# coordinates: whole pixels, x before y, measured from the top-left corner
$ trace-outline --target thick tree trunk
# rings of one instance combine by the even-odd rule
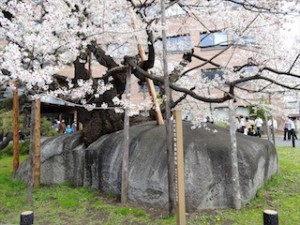
[[[91,78],[94,79],[94,86],[95,94],[97,94],[97,80],[102,79],[105,84],[109,82],[109,78],[113,78],[111,82],[113,88],[107,91],[98,98],[91,96],[86,96],[89,101],[99,107],[104,103],[107,103],[109,109],[96,109],[92,111],[88,111],[82,108],[78,109],[78,121],[83,124],[83,141],[87,146],[96,140],[102,135],[110,133],[123,129],[124,124],[123,122],[124,114],[116,112],[113,108],[115,106],[112,100],[116,97],[121,98],[121,97],[125,90],[126,82],[126,67],[122,66],[115,62],[113,58],[105,54],[105,51],[100,46],[93,42],[88,48],[88,51],[94,55],[99,64],[107,68],[109,71],[100,78],[95,79],[90,76],[90,72],[84,67],[87,62],[86,54],[82,54],[74,61],[75,73],[73,81],[76,88],[78,79],[86,80]],[[153,66],[154,60],[154,51],[153,44],[148,44],[149,50],[148,60],[141,62],[139,65],[146,71]],[[138,70],[133,70],[134,76],[139,77]],[[128,59],[125,56],[124,63],[125,65],[127,60],[131,60],[132,58],[128,57]]]
[[[86,145],[90,144],[96,140],[102,135],[110,133],[123,129],[123,123],[124,113],[118,113],[113,109],[96,109],[91,111],[81,108],[78,111],[78,121],[83,124],[83,140]],[[98,99],[93,97],[90,101],[98,106],[98,107],[102,105],[102,103],[107,103],[109,108],[114,106],[112,99],[116,97],[116,96],[120,98],[124,92],[126,83],[126,68],[122,70],[122,67],[120,71],[110,74],[113,78],[112,85],[113,83],[113,88],[107,91],[102,95],[100,95]],[[101,65],[107,66],[108,70],[119,66],[114,62],[112,58],[106,55],[104,51],[99,47],[93,45],[88,48],[96,57],[96,58]],[[79,56],[74,63],[75,70],[75,74],[73,82],[75,83],[75,87],[78,79],[88,80],[90,77],[89,71],[85,67],[86,62],[87,62],[86,58],[82,59]],[[104,75],[102,79],[106,83],[108,83],[108,76]],[[94,87],[96,91],[97,88],[97,84],[98,83],[94,82]]]
[[[83,140],[86,145],[90,144],[96,140],[102,135],[110,133],[123,129],[123,122],[124,114],[122,113],[116,113],[113,109],[103,110],[98,110],[88,111],[84,109],[79,109],[78,116],[79,121],[83,123]]]

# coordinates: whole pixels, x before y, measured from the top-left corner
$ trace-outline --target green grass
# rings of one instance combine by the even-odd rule
[[[151,224],[159,225],[176,224],[176,217],[167,217],[164,212],[158,210],[137,208],[130,205],[122,205],[116,201],[114,197],[110,196],[105,197],[97,192],[89,190],[86,188],[73,188],[68,184],[63,185],[43,186],[34,189],[33,198],[33,206],[27,206],[25,201],[26,195],[26,185],[11,178],[12,164],[12,157],[3,157],[0,161],[0,224],[19,224],[19,216],[22,211],[33,210],[35,217],[35,224],[40,225],[65,225],[69,224],[78,225],[86,224],[91,225],[102,224],[107,225],[138,224],[142,225]],[[258,225],[263,224],[262,217],[262,213],[264,209],[273,209],[279,212],[280,225],[296,225],[300,224],[300,149],[286,148],[278,148],[280,168],[279,173],[272,177],[257,194],[255,198],[245,205],[238,211],[232,209],[195,212],[189,214],[187,220],[189,225],[227,225],[231,224],[242,225]],[[24,156],[20,158],[23,160]]]

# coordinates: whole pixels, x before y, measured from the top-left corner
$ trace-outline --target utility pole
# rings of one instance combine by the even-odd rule
[[[162,34],[163,56],[163,66],[164,82],[165,98],[166,96],[165,102],[166,116],[165,121],[166,119],[166,137],[167,149],[168,171],[168,183],[169,205],[169,215],[173,215],[174,214],[175,204],[175,173],[174,158],[174,154],[172,140],[172,131],[171,116],[170,103],[171,95],[169,85],[168,67],[167,62],[167,55],[166,36],[166,32],[165,28],[166,24],[165,9],[165,0],[161,0],[161,14]]]

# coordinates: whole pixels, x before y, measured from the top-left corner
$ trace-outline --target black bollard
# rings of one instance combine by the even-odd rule
[[[279,225],[278,217],[278,213],[276,211],[272,210],[264,210],[263,215],[263,220],[264,224],[262,225]]]
[[[33,225],[33,220],[34,216],[33,211],[25,211],[21,213],[20,218],[20,225]]]

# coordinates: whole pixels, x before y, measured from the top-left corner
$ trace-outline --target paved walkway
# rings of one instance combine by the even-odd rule
[[[275,145],[278,146],[285,146],[292,147],[292,140],[288,140],[284,141],[283,138],[283,136],[276,135],[275,140]],[[298,139],[296,140],[295,141],[295,146],[296,148],[300,148],[300,140]],[[267,137],[262,137],[265,139],[267,139]]]

